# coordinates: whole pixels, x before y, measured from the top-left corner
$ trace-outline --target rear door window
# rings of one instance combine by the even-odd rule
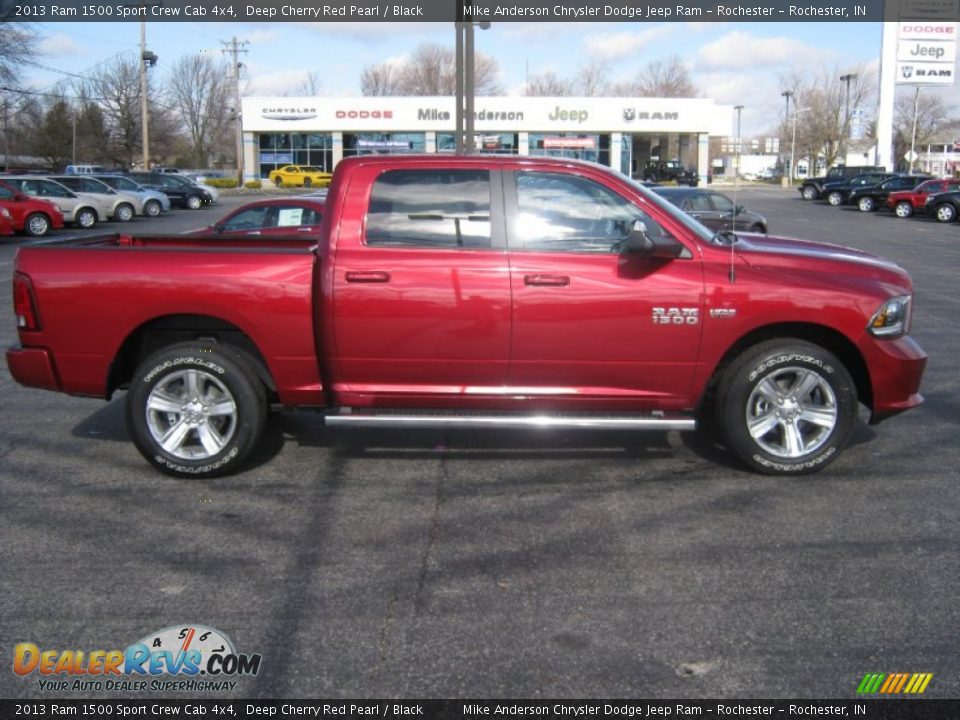
[[[490,172],[484,169],[407,169],[386,171],[375,180],[371,193],[366,221],[365,241],[370,246],[435,247],[475,249],[491,247],[490,198]]]

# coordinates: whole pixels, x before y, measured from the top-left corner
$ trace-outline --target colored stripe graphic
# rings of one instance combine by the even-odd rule
[[[885,694],[923,694],[933,677],[933,673],[894,673],[890,674],[880,673],[867,673],[860,682],[856,692],[860,694],[872,694],[876,693]]]

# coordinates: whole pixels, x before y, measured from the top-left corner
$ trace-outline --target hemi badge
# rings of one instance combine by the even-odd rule
[[[714,308],[710,310],[710,316],[713,318],[732,318],[736,316],[737,310],[732,308]]]

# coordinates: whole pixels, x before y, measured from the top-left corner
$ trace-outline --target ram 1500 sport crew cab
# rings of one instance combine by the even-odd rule
[[[236,470],[261,438],[270,405],[318,408],[331,426],[492,426],[694,430],[698,419],[710,419],[726,444],[747,466],[774,475],[816,471],[839,456],[856,421],[858,401],[868,405],[874,422],[917,405],[926,356],[909,336],[913,287],[906,272],[891,262],[836,245],[722,231],[714,233],[638,184],[598,165],[542,158],[433,156],[349,157],[336,167],[318,237],[281,240],[110,235],[19,249],[12,283],[20,344],[6,352],[11,375],[23,385],[105,398],[125,388],[128,430],[145,459],[164,472],[181,476],[211,476]]]

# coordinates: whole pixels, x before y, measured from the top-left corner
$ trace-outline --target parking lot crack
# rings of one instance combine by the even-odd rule
[[[414,600],[414,612],[418,617],[424,605],[424,591],[439,533],[441,507],[445,501],[445,488],[448,472],[447,464],[445,459],[441,459],[434,495],[434,505],[427,536],[427,541],[422,555]]]

